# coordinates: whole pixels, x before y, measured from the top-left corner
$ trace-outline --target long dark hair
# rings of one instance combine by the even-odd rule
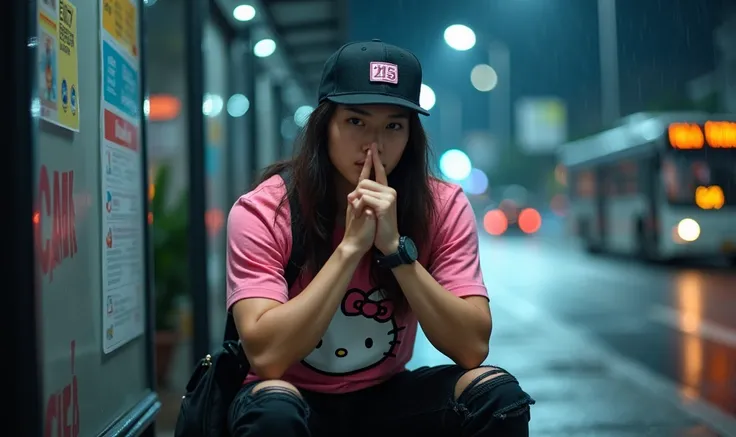
[[[316,275],[333,252],[333,235],[337,214],[345,212],[337,210],[334,176],[335,169],[330,160],[327,146],[329,125],[336,108],[334,103],[327,101],[320,104],[311,114],[306,124],[295,141],[293,158],[273,164],[265,169],[257,184],[285,171],[291,171],[291,177],[287,185],[287,197],[297,195],[301,205],[301,211],[291,211],[292,220],[299,231],[294,237],[294,244],[300,244],[305,253],[305,263],[302,269]],[[399,233],[412,239],[421,251],[429,240],[431,222],[435,217],[436,210],[430,187],[430,178],[433,178],[430,165],[431,152],[426,134],[416,112],[412,113],[409,120],[410,128],[408,143],[399,162],[388,177],[389,185],[397,191],[397,216]],[[370,272],[372,285],[382,287],[397,310],[401,312],[407,309],[406,299],[392,272],[379,268],[373,261]],[[281,201],[280,208],[288,201],[286,196]]]

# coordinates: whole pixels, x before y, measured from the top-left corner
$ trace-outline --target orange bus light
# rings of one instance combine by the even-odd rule
[[[736,148],[736,123],[723,121],[709,121],[705,123],[705,138],[710,147],[717,148]]]
[[[695,201],[697,206],[704,210],[717,209],[715,210],[722,208],[725,202],[725,197],[722,188],[719,186],[716,185],[712,186],[700,186],[696,189],[695,196]]]
[[[701,129],[697,124],[685,123],[671,123],[668,128],[668,135],[670,143],[674,149],[701,149],[704,147],[705,141],[703,133]]]

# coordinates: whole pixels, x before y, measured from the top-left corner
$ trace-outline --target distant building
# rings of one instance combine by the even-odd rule
[[[731,113],[736,113],[736,14],[732,14],[725,22],[714,31],[714,45],[717,52],[716,66],[715,70],[688,82],[688,96],[694,101],[702,101],[716,95],[721,110]]]

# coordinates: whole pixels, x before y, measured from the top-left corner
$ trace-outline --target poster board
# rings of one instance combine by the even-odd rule
[[[101,14],[108,0],[37,0],[39,13],[53,6],[72,12],[76,26],[75,47],[78,57],[78,129],[70,129],[62,123],[40,123],[35,145],[34,246],[36,257],[36,292],[40,301],[39,320],[41,335],[44,429],[47,437],[115,435],[135,435],[152,422],[160,404],[152,389],[153,377],[152,333],[147,300],[150,289],[144,285],[141,290],[141,332],[107,354],[103,351],[104,335],[102,308],[106,308],[103,290],[101,248],[105,244],[103,222],[106,205],[102,182],[103,166],[102,148],[101,37]],[[145,229],[146,213],[144,171],[139,180],[140,192],[130,194],[126,201],[140,204],[128,219]],[[145,164],[145,140],[138,143],[141,169]],[[141,237],[140,259],[144,259],[147,236],[145,231]],[[130,106],[141,108],[141,98]],[[142,277],[147,278],[148,272],[144,263]],[[48,121],[39,109],[38,118]],[[43,43],[39,37],[39,52]],[[135,21],[141,22],[136,12]]]
[[[77,25],[76,8],[70,0],[38,0],[38,58],[37,67],[39,106],[41,119],[45,121],[71,131],[78,132],[81,97],[79,93],[77,41]]]
[[[102,87],[100,109],[101,192],[103,196],[102,223],[103,241],[100,247],[102,264],[102,350],[109,354],[144,333],[144,309],[145,265],[144,221],[135,218],[145,217],[146,190],[143,185],[144,173],[140,129],[142,109],[141,105],[140,66],[138,43],[138,9],[133,0],[101,0],[101,67],[100,71]]]

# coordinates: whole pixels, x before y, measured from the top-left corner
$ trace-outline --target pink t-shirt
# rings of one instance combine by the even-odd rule
[[[342,302],[318,346],[300,362],[294,364],[282,378],[300,388],[312,391],[335,393],[351,392],[375,385],[402,371],[412,355],[418,324],[416,317],[411,311],[400,317],[389,311],[382,311],[381,291],[370,284],[369,276],[370,258],[365,257],[358,267],[347,289]],[[228,218],[227,307],[244,298],[268,298],[283,303],[299,294],[310,278],[300,278],[289,291],[283,274],[292,248],[289,206],[286,201],[277,217],[277,208],[286,191],[281,176],[273,176],[248,193],[240,197],[231,210]],[[477,229],[474,214],[467,198],[457,185],[432,179],[431,188],[436,202],[439,221],[431,224],[430,241],[420,246],[419,261],[448,292],[460,297],[487,295],[480,268]],[[344,229],[335,229],[333,241],[334,248],[341,240]],[[249,374],[246,383],[257,379],[256,375]]]

